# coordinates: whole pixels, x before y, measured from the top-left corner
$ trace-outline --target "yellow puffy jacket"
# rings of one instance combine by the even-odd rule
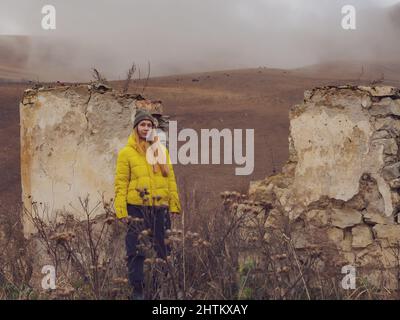
[[[165,148],[169,169],[169,175],[165,178],[160,171],[154,173],[152,165],[146,160],[146,156],[141,154],[138,149],[136,144],[136,140],[132,132],[128,139],[126,146],[119,151],[116,165],[115,184],[115,198],[114,205],[117,217],[122,218],[128,216],[127,209],[127,203],[135,205],[154,206],[168,206],[170,212],[180,213],[181,207],[174,173],[167,148]]]

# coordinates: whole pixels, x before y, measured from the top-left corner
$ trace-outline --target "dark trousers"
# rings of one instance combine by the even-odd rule
[[[130,285],[136,288],[143,287],[144,273],[144,264],[145,256],[144,251],[141,245],[151,242],[156,252],[158,258],[165,259],[170,252],[170,247],[165,245],[165,230],[170,228],[171,224],[168,209],[167,207],[147,207],[136,205],[127,204],[128,215],[134,218],[139,218],[144,220],[142,222],[132,221],[129,224],[125,240],[127,257],[128,276]],[[150,235],[142,236],[142,241],[140,238],[141,231],[150,229]],[[143,241],[143,237],[147,237],[147,240]]]

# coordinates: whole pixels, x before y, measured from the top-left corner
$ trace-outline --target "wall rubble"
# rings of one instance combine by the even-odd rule
[[[397,88],[385,86],[368,87],[342,86],[330,86],[317,88],[305,92],[303,103],[293,106],[290,110],[289,158],[280,173],[270,176],[263,180],[251,182],[248,198],[262,209],[268,206],[268,210],[260,210],[258,220],[263,222],[264,241],[268,244],[273,234],[279,233],[289,237],[296,251],[300,253],[309,250],[317,250],[321,252],[320,260],[321,272],[330,268],[340,275],[342,266],[351,265],[356,268],[358,277],[362,277],[378,288],[398,289],[400,225],[398,218],[400,207],[400,155],[399,151],[400,135],[400,94]],[[250,247],[255,226],[251,223],[245,223],[243,227]],[[243,206],[238,206],[238,212],[243,212]],[[243,256],[251,254],[244,251]]]

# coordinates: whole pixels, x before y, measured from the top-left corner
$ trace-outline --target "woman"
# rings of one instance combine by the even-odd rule
[[[143,267],[145,257],[139,242],[149,235],[158,257],[165,260],[169,249],[165,245],[165,224],[169,222],[169,212],[173,217],[180,213],[181,207],[174,173],[167,149],[158,143],[159,148],[153,153],[157,158],[162,159],[160,152],[164,152],[164,156],[167,161],[148,161],[147,153],[148,147],[156,147],[157,137],[152,141],[148,141],[155,127],[156,120],[147,112],[140,110],[136,112],[132,132],[125,147],[119,151],[116,168],[115,185],[115,200],[114,204],[117,217],[129,225],[126,237],[126,247],[129,281],[133,289],[133,299],[143,299],[144,280]],[[128,220],[128,216],[133,217]]]

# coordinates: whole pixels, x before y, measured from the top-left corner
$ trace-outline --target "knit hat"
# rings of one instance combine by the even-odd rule
[[[156,121],[154,117],[151,114],[144,110],[140,109],[138,109],[135,114],[133,125],[134,129],[142,120],[148,120],[152,122],[153,126],[157,125],[156,124]]]

